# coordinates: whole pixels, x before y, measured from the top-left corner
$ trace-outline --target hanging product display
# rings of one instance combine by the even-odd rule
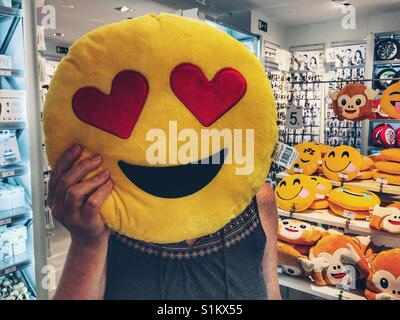
[[[372,132],[372,144],[375,146],[381,146],[385,147],[390,148],[394,147],[396,143],[396,133],[393,128],[390,124],[383,123],[376,126]]]
[[[381,41],[377,44],[375,52],[377,61],[378,60],[384,61],[387,60],[392,60],[398,57],[400,57],[400,46],[399,42],[395,39],[394,38],[392,39],[386,39]]]
[[[101,27],[77,41],[59,65],[50,85],[44,112],[44,125],[49,162],[53,166],[61,154],[74,143],[80,143],[84,149],[84,156],[99,154],[104,158],[100,170],[109,170],[114,183],[114,190],[101,209],[102,216],[109,227],[118,233],[140,240],[157,243],[173,243],[214,233],[243,211],[250,203],[266,177],[271,163],[271,156],[277,142],[276,109],[271,88],[257,57],[230,36],[205,23],[168,14],[160,14],[141,17]],[[189,158],[185,155],[183,163],[173,158],[179,153],[161,144],[161,154],[165,151],[166,162],[158,157],[156,152],[148,158],[146,150],[154,150],[155,144],[146,140],[150,130],[156,128],[165,133],[170,132],[171,125],[180,130],[188,128],[198,136],[207,129],[227,128],[233,130],[239,127],[252,129],[254,134],[254,167],[250,173],[238,174],[236,163],[225,163],[234,152],[231,146],[213,155],[208,147],[203,157],[193,155]],[[154,60],[165,62],[154,69]],[[211,163],[210,159],[219,159],[218,164]],[[191,165],[200,161],[209,165]],[[217,202],[208,200],[216,197]]]
[[[381,110],[392,118],[396,119],[400,119],[400,82],[398,82],[388,87],[384,92],[381,98]]]
[[[371,266],[369,276],[367,280],[367,286],[365,293],[366,298],[370,300],[400,300],[400,249],[393,249],[391,250],[383,251],[376,255],[371,255],[369,258],[369,262]]]
[[[360,121],[368,119],[374,119],[376,118],[374,110],[375,99],[379,93],[377,90],[373,90],[359,83],[353,83],[351,84],[347,84],[341,91],[334,91],[330,93],[333,104],[333,108],[339,120],[341,121],[345,119],[352,121]]]

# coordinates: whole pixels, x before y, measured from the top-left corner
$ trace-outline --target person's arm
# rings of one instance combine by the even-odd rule
[[[99,214],[99,209],[112,191],[113,183],[108,172],[102,172],[88,180],[82,181],[88,174],[100,167],[102,160],[98,155],[77,162],[82,154],[82,148],[77,145],[71,148],[61,157],[52,173],[49,184],[48,203],[55,218],[61,222],[68,230],[71,236],[71,244],[63,272],[54,299],[59,300],[96,300],[104,298],[106,275],[106,266],[109,232]]]
[[[278,238],[277,236],[278,232],[278,215],[276,202],[274,193],[269,185],[265,183],[257,194],[257,202],[262,226],[267,237],[262,266],[269,300],[281,300],[281,297],[278,280],[277,266],[278,262],[277,244]]]

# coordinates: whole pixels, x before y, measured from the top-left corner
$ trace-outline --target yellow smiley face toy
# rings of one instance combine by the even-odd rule
[[[305,142],[294,146],[299,155],[292,167],[287,171],[291,174],[296,174],[294,173],[300,174],[311,175],[317,171],[322,158],[320,148],[316,144],[309,142]]]
[[[52,167],[67,148],[77,143],[84,147],[84,157],[96,154],[101,155],[103,160],[100,170],[108,170],[114,183],[113,192],[101,208],[101,215],[108,227],[121,235],[153,243],[173,243],[214,233],[240,214],[248,206],[267,176],[273,151],[277,142],[276,109],[270,84],[258,59],[239,42],[223,32],[203,22],[168,14],[159,14],[140,17],[101,27],[85,35],[71,47],[69,53],[61,62],[52,80],[44,109],[44,126],[48,158]]]
[[[318,210],[323,209],[325,209],[329,207],[329,203],[328,196],[332,189],[332,185],[330,181],[322,177],[316,176],[312,176],[311,178],[310,176],[311,181],[315,183],[316,184],[317,192],[315,196],[316,199],[310,207],[310,209]]]
[[[354,148],[349,146],[340,146],[335,148],[325,155],[323,160],[322,169],[323,173],[328,179],[336,181],[350,181],[354,179],[358,176],[363,163],[362,157],[358,151]]]
[[[381,110],[386,114],[392,118],[396,119],[400,119],[400,82],[398,82],[388,87],[384,92],[381,99]]]
[[[279,208],[286,211],[301,212],[308,209],[315,200],[315,196],[317,192],[316,184],[311,181],[310,177],[305,175],[299,174],[288,176],[281,180],[277,187],[275,191],[276,201]]]

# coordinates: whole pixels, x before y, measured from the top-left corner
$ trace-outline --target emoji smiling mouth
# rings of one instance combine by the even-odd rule
[[[400,99],[399,101],[397,100],[394,100],[390,101],[390,102],[395,109],[397,113],[400,113]]]
[[[326,162],[325,164],[324,164],[328,170],[335,173],[340,172],[341,172],[347,169],[351,163],[350,161],[344,168],[336,171],[329,168]]]
[[[335,278],[336,279],[341,279],[345,277],[346,275],[346,273],[341,273],[335,274],[331,273],[331,276]]]
[[[400,225],[400,221],[388,220],[389,222],[390,223],[394,225]]]
[[[286,227],[285,229],[290,232],[297,232],[299,231],[294,229],[288,228]]]
[[[301,159],[300,158],[301,162],[305,163],[309,163],[311,161],[309,160],[305,160]]]
[[[303,190],[303,188],[300,189],[300,190],[294,197],[290,198],[284,198],[280,196],[279,192],[277,192],[278,197],[282,199],[283,200],[287,201],[295,199]]]
[[[208,158],[184,165],[165,167],[151,167],[129,164],[123,161],[118,162],[119,167],[128,179],[136,186],[142,190],[156,197],[172,199],[185,197],[195,193],[209,184],[217,175],[224,164],[228,151],[227,149],[224,149]]]

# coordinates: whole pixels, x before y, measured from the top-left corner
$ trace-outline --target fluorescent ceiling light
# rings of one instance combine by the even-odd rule
[[[63,37],[66,35],[63,33],[55,33],[57,32],[51,34],[55,37]]]
[[[62,4],[61,7],[67,9],[74,9],[75,7],[75,5],[73,4]]]
[[[118,7],[114,9],[118,11],[119,11],[123,13],[126,13],[134,11],[135,9],[125,6],[121,6],[123,7]]]

